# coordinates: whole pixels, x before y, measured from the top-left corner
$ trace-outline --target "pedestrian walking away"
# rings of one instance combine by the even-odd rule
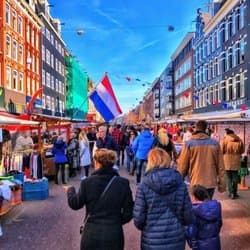
[[[135,226],[142,231],[141,240],[141,249],[146,250],[152,249],[157,250],[165,249],[172,250],[185,250],[185,230],[184,226],[190,224],[192,221],[192,207],[187,188],[178,171],[170,167],[171,160],[168,154],[162,149],[156,147],[149,152],[146,173],[142,181],[138,186],[136,194],[134,210],[133,214]]]
[[[139,184],[141,180],[141,175],[144,174],[147,161],[147,157],[148,153],[152,147],[153,146],[154,138],[149,130],[150,128],[148,124],[145,124],[143,127],[143,131],[141,132],[139,136],[136,137],[132,144],[132,148],[135,156],[136,166],[136,183]]]
[[[244,144],[240,137],[235,134],[233,130],[226,128],[225,131],[226,131],[226,135],[222,143],[222,149],[224,158],[224,162],[226,171],[227,183],[229,195],[229,197],[233,199],[238,198],[238,192],[237,194],[238,188],[239,179],[238,170],[240,169],[241,165],[241,156],[244,152]]]
[[[226,185],[225,172],[222,151],[221,151],[219,143],[215,140],[209,137],[205,132],[207,128],[207,122],[204,120],[200,120],[195,124],[195,128],[191,139],[185,142],[182,148],[181,153],[178,159],[178,171],[182,174],[183,178],[188,175],[190,180],[190,184],[191,186],[199,184],[205,187],[208,191],[211,199],[212,198],[216,187],[218,186],[218,192],[226,192]]]
[[[132,192],[130,188],[128,180],[119,176],[117,171],[113,170],[113,166],[117,159],[116,151],[104,149],[97,149],[94,158],[95,172],[88,178],[81,181],[80,187],[77,194],[74,187],[69,187],[67,194],[68,198],[68,204],[72,209],[77,210],[86,206],[86,211],[87,215],[82,232],[81,243],[81,250],[122,250],[124,247],[124,238],[122,226],[127,223],[132,219],[133,205]]]
[[[191,199],[193,203],[193,211],[194,215],[192,224],[187,227],[186,231],[187,241],[190,247],[190,248],[200,250],[221,250],[220,236],[219,236],[222,225],[221,204],[216,200],[211,200],[207,191],[205,187],[198,185],[194,185],[191,190]]]

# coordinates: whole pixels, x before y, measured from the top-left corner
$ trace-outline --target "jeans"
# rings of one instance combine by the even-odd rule
[[[58,184],[58,173],[61,165],[61,179],[63,184],[65,184],[65,163],[58,163],[56,164],[55,165],[56,170],[55,177],[55,183]]]
[[[236,195],[238,190],[238,180],[239,182],[238,170],[226,170],[227,183],[229,195],[230,194]]]
[[[143,174],[144,175],[146,167],[147,161],[148,160],[140,159],[137,158],[136,161],[136,178],[137,184],[140,183],[141,179],[141,175]]]
[[[135,156],[131,155],[131,150],[129,146],[126,146],[125,150],[126,152],[126,168],[129,173],[130,171],[131,162],[133,165],[134,163],[134,157]]]

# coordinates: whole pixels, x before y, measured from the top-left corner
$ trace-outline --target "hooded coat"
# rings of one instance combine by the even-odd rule
[[[223,140],[222,146],[222,150],[224,158],[224,159],[225,170],[239,170],[241,165],[241,154],[245,153],[244,152],[244,145],[240,137],[234,134],[228,134]]]
[[[175,170],[171,168],[155,168],[147,172],[142,182],[138,187],[136,194],[134,210],[133,213],[135,226],[142,231],[141,240],[141,249],[150,250],[161,250],[165,249],[172,250],[185,250],[185,230],[184,225],[187,225],[192,222],[192,207],[186,186],[183,181],[181,175]]]
[[[56,164],[65,163],[67,162],[67,158],[65,152],[65,151],[67,147],[67,146],[63,141],[59,140],[57,140],[54,144],[53,149],[52,147],[52,152],[54,156],[54,161]]]
[[[150,131],[147,129],[145,130],[143,130],[139,136],[137,136],[133,142],[132,147],[132,149],[135,155],[136,159],[145,160],[147,160],[148,153],[152,147],[155,139],[152,135]]]
[[[188,226],[186,232],[187,236],[187,240],[190,247],[195,250],[220,250],[221,248],[220,239],[219,235],[222,224],[221,205],[217,200],[211,200],[206,202],[200,203],[194,203],[193,206],[194,219],[192,224]]]

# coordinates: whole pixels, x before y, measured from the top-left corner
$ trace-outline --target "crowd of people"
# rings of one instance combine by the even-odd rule
[[[160,128],[155,133],[147,123],[139,127],[129,126],[124,128],[120,125],[112,127],[100,126],[95,133],[93,127],[89,133],[81,132],[79,137],[81,146],[79,151],[81,155],[89,148],[87,159],[82,160],[80,166],[86,169],[84,174],[88,177],[90,165],[94,167],[92,175],[81,182],[79,191],[77,193],[74,187],[68,187],[68,203],[71,208],[76,210],[86,206],[86,215],[82,231],[81,249],[124,249],[124,239],[122,226],[133,218],[135,226],[141,231],[141,249],[185,249],[186,241],[191,249],[221,249],[219,234],[222,226],[221,203],[213,198],[216,186],[219,192],[225,192],[227,187],[229,197],[235,199],[239,197],[237,191],[238,181],[238,170],[241,164],[241,156],[244,152],[244,145],[241,139],[230,129],[226,129],[226,135],[221,144],[208,133],[208,125],[206,121],[198,121],[194,126],[189,128],[183,138],[183,145],[179,155],[176,151],[172,138],[165,128]],[[133,201],[131,188],[127,179],[119,176],[119,170],[122,165],[130,175],[136,174],[136,182],[137,186],[135,200]],[[190,184],[189,189],[186,182]]]

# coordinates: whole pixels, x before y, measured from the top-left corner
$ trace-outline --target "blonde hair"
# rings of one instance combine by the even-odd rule
[[[89,145],[89,141],[85,132],[86,131],[81,131],[81,133],[79,135],[79,140],[84,142],[85,145]]]
[[[158,131],[158,139],[160,143],[161,144],[165,146],[168,145],[169,141],[169,139],[166,129],[162,128],[161,127]]]
[[[157,147],[154,147],[148,154],[148,161],[146,169],[146,171],[148,171],[154,168],[158,167],[160,168],[169,167],[171,162],[171,159],[168,153],[162,149]]]
[[[102,167],[113,167],[115,163],[117,160],[117,155],[115,151],[103,148],[101,149],[97,149],[95,152],[94,156],[94,160],[99,163]]]

